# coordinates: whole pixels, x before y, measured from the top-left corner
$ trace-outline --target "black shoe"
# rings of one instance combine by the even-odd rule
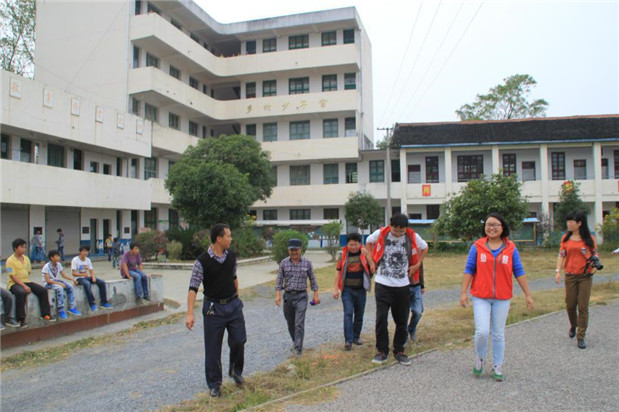
[[[219,387],[215,387],[210,389],[210,396],[213,397],[219,397],[221,396],[221,392]]]
[[[345,343],[344,349],[347,351],[353,350],[352,349],[352,343]]]
[[[25,320],[21,320],[23,321],[20,321],[20,325],[19,327],[20,329],[24,329],[28,328],[28,325]]]
[[[243,385],[245,381],[243,377],[240,375],[238,375],[231,370],[230,372],[229,370],[229,377],[233,379],[238,386]]]
[[[148,296],[144,296],[143,299],[147,301],[151,302],[151,298]]]
[[[14,320],[9,320],[5,322],[5,325],[11,327],[15,328],[19,328],[20,326],[20,324]]]
[[[571,327],[569,331],[569,336],[570,338],[574,338],[576,334],[576,327]]]
[[[357,345],[358,346],[362,346],[363,344],[363,342],[359,339],[355,339],[354,341],[353,339],[353,344]]]
[[[586,348],[586,344],[584,339],[578,339],[578,346],[580,349],[584,349]]]
[[[394,354],[395,359],[402,365],[407,366],[411,365],[412,362],[411,361],[407,355],[402,352],[401,352]]]

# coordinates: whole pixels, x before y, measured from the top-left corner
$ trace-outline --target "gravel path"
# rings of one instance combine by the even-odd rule
[[[187,331],[183,322],[137,331],[131,335],[112,340],[109,344],[79,351],[65,359],[42,367],[2,372],[2,411],[44,410],[59,411],[121,411],[152,410],[189,399],[206,390],[203,365],[203,333],[202,322],[198,321],[193,331]],[[248,334],[245,375],[272,369],[289,356],[290,341],[281,308],[276,308],[272,298],[258,297],[245,302],[245,315]],[[314,348],[326,342],[339,342],[343,340],[341,302],[333,300],[329,294],[325,293],[319,306],[309,308],[306,318],[306,331],[305,348]],[[458,302],[458,289],[441,291],[428,291],[423,300],[427,309]],[[363,332],[372,332],[375,320],[375,306],[373,298],[368,298]],[[533,283],[534,290],[555,287],[551,279],[544,279]],[[228,349],[224,342],[223,369],[227,370]],[[267,295],[273,292],[264,288],[263,293]],[[559,322],[564,329],[565,319]],[[604,278],[596,275],[597,282]],[[202,318],[196,310],[197,319]],[[471,354],[467,352],[467,363]],[[511,348],[518,347],[510,343]]]

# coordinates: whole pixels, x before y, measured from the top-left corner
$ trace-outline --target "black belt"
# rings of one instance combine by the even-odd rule
[[[286,290],[285,293],[293,294],[306,293],[308,292],[305,290]]]
[[[225,299],[216,299],[208,297],[205,299],[207,300],[214,303],[222,304],[226,304],[232,301],[237,298],[238,298],[238,294],[234,294],[233,296]]]

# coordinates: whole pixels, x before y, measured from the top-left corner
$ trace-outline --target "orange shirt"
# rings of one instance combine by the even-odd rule
[[[592,252],[582,239],[577,241],[569,239],[565,242],[561,242],[559,255],[565,258],[564,271],[565,273],[576,274],[584,274],[587,259],[592,255]],[[594,249],[597,249],[596,241],[594,236],[592,236],[594,245]]]

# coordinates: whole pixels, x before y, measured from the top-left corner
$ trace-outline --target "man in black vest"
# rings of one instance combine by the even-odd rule
[[[205,366],[206,381],[212,397],[219,397],[222,380],[221,353],[224,330],[228,331],[228,343],[230,350],[229,376],[240,386],[245,382],[242,376],[244,364],[244,345],[246,341],[246,332],[241,300],[238,297],[238,280],[236,275],[237,263],[236,255],[229,249],[232,240],[230,228],[225,224],[215,224],[211,230],[210,237],[212,243],[208,250],[199,256],[194,265],[190,282],[187,305],[186,326],[191,330],[194,325],[194,306],[196,295],[201,283],[204,285],[204,303],[202,311],[204,320]]]

